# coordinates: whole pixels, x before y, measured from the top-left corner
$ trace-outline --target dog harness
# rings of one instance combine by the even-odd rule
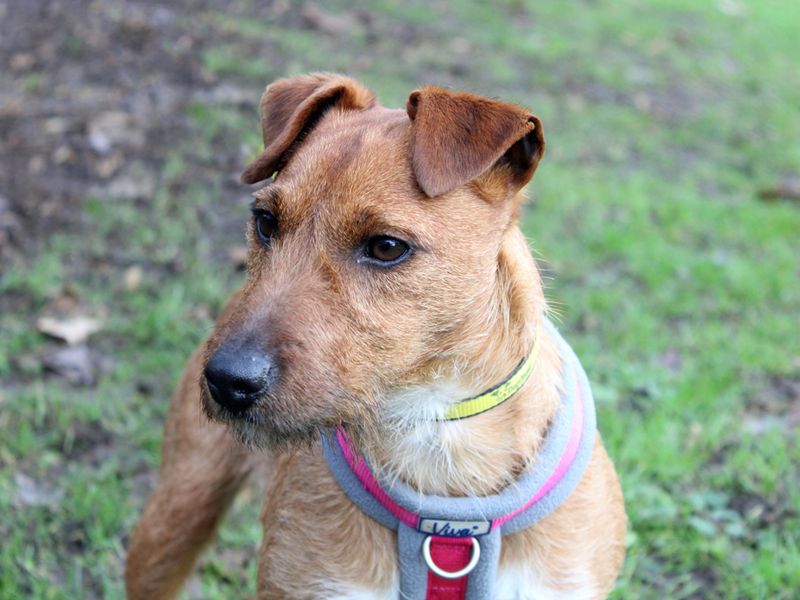
[[[596,433],[596,421],[593,399],[586,375],[573,351],[550,322],[545,320],[545,327],[557,342],[562,356],[562,390],[559,407],[536,459],[518,479],[495,495],[478,497],[451,497],[421,494],[398,478],[386,479],[356,452],[344,429],[329,430],[322,435],[323,451],[334,478],[352,501],[369,516],[380,524],[397,532],[401,598],[405,600],[484,600],[493,597],[502,536],[528,527],[547,516],[567,498],[581,480],[593,450]],[[533,369],[538,341],[534,349],[505,382],[483,394],[455,405],[447,418],[465,418],[499,404],[522,387]],[[493,398],[473,403],[490,394]],[[455,408],[471,402],[470,408]]]

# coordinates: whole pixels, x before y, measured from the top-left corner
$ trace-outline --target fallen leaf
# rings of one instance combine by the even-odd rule
[[[308,3],[303,6],[302,15],[304,23],[308,28],[330,34],[336,36],[350,34],[357,27],[358,23],[351,15],[345,14],[336,14],[326,11],[316,4]]]
[[[86,316],[79,315],[61,319],[54,317],[45,316],[40,318],[37,322],[37,328],[40,332],[55,338],[63,340],[69,345],[76,345],[86,340],[91,335],[100,330],[102,323],[99,319]]]
[[[79,294],[68,285],[62,288],[57,295],[49,300],[43,310],[43,314],[51,316],[66,316],[72,314],[80,313],[79,309],[81,301]]]
[[[776,185],[769,188],[763,189],[758,192],[759,198],[765,201],[774,201],[782,199],[800,201],[800,178],[796,177],[787,177]]]
[[[108,153],[115,146],[142,147],[145,142],[145,135],[143,130],[131,114],[121,111],[107,111],[95,115],[87,125],[87,135],[89,144],[96,153],[103,155]]]
[[[50,489],[45,485],[38,482],[26,475],[19,472],[15,474],[16,493],[14,495],[14,503],[19,506],[45,506],[57,504],[63,494],[59,491]]]
[[[9,65],[12,71],[18,72],[30,70],[35,63],[35,56],[30,53],[16,53],[10,58]]]
[[[130,292],[137,290],[140,286],[143,274],[141,267],[137,266],[130,266],[125,272],[123,278],[126,289]]]
[[[96,358],[85,344],[62,347],[45,354],[42,358],[42,365],[48,370],[65,379],[73,385],[92,386],[96,380]]]

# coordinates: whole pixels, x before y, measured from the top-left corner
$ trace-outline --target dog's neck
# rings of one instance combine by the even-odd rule
[[[386,412],[378,429],[363,440],[363,450],[372,464],[386,476],[400,478],[422,493],[457,496],[491,494],[513,482],[535,457],[558,405],[561,378],[558,348],[541,325],[545,309],[539,276],[522,236],[513,232],[503,247],[504,276],[512,281],[498,281],[496,300],[502,308],[497,311],[487,335],[460,369],[451,366],[447,376],[433,378],[428,384],[404,388],[387,398]],[[541,336],[536,364],[526,384],[508,400],[484,413],[463,419],[447,421],[437,420],[449,406],[492,387],[509,375],[532,346],[537,336]]]

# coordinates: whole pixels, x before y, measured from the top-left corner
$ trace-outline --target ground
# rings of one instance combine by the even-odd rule
[[[797,202],[800,167],[799,4],[778,1],[592,0],[571,3],[507,0],[496,3],[376,0],[355,10],[348,2],[223,1],[0,0],[0,552],[0,598],[122,598],[122,564],[129,533],[156,478],[162,423],[171,389],[190,350],[207,334],[223,301],[241,279],[241,248],[250,190],[237,182],[238,172],[260,147],[256,102],[264,85],[276,77],[316,70],[345,71],[374,87],[386,105],[402,106],[409,91],[424,83],[447,85],[516,101],[531,108],[544,122],[549,149],[532,186],[523,226],[548,277],[548,296],[595,385],[601,431],[622,479],[630,522],[627,561],[614,598],[795,598],[800,585],[800,282],[800,207]],[[231,598],[254,593],[258,499],[252,490],[244,495],[189,584],[187,598]]]

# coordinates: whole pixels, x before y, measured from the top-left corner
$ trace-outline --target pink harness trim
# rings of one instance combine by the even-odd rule
[[[583,409],[583,393],[580,383],[576,381],[577,397],[574,418],[570,435],[568,442],[556,468],[549,478],[542,485],[528,502],[521,507],[511,513],[493,520],[492,529],[499,527],[509,520],[528,509],[538,501],[560,481],[570,468],[578,452],[583,431]]]
[[[351,469],[368,492],[398,519],[412,528],[417,528],[420,516],[404,508],[394,501],[382,488],[373,475],[362,457],[356,455],[353,449],[352,444],[345,432],[340,427],[336,432],[339,445]]]
[[[583,391],[576,373],[576,382],[577,396],[574,416],[569,438],[558,464],[553,472],[544,483],[540,486],[531,499],[522,506],[508,514],[493,520],[491,524],[491,530],[496,529],[511,519],[529,509],[549,492],[564,476],[569,470],[578,452],[583,432],[584,420]],[[399,520],[409,526],[416,529],[419,523],[421,516],[401,506],[388,495],[380,485],[361,456],[357,456],[347,435],[342,429],[337,429],[337,440],[344,456],[353,472],[368,492]]]

